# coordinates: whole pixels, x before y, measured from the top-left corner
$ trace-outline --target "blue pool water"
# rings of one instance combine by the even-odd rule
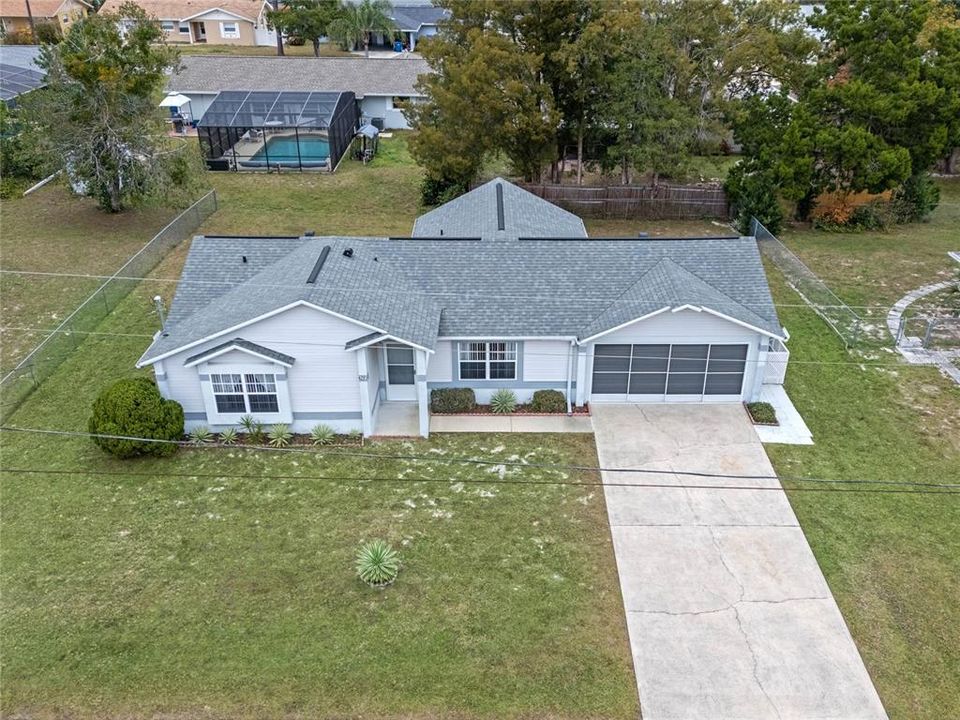
[[[271,166],[277,163],[297,165],[299,158],[305,165],[326,161],[329,157],[329,142],[325,138],[310,136],[300,136],[299,141],[299,157],[297,147],[298,141],[296,136],[275,136],[267,139],[265,148],[261,148],[252,156],[251,161],[266,163],[268,160]]]

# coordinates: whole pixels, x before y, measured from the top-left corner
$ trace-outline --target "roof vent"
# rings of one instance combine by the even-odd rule
[[[501,183],[497,183],[496,188],[497,215],[498,231],[505,231],[504,203],[503,200],[503,188]]]
[[[242,263],[245,264],[247,263],[247,257],[248,256],[244,255],[242,257]]]
[[[324,246],[322,249],[320,254],[306,282],[309,284],[315,283],[317,277],[323,266],[325,261],[331,250],[330,246]]]
[[[348,258],[352,258],[354,254],[354,250],[352,248],[348,248],[343,251],[343,256]]]
[[[304,232],[304,237],[313,237],[317,234],[315,230],[308,230]]]
[[[439,232],[440,236],[442,237],[444,234],[444,232],[442,228],[441,228]]]

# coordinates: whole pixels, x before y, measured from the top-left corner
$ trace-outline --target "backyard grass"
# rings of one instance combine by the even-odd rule
[[[74,197],[63,185],[51,185],[27,197],[0,201],[0,269],[104,275],[113,273],[135,252],[175,216],[177,211],[164,208],[152,208],[113,214],[104,213],[89,199]],[[20,276],[0,273],[0,314],[4,328],[39,327],[52,329],[103,282],[97,279]],[[0,336],[0,373],[9,370],[42,339],[43,334],[18,330],[4,330]]]
[[[891,718],[913,720],[960,717],[960,518],[960,495],[847,494],[788,491],[790,499]],[[813,432],[816,444],[812,447],[767,445],[767,451],[780,475],[846,479],[904,480],[933,483],[960,483],[960,389],[931,368],[899,364],[892,353],[877,361],[894,367],[870,368],[855,364],[807,365],[803,362],[850,363],[855,360],[829,328],[811,311],[795,307],[780,307],[780,319],[790,330],[791,365],[787,373],[786,389]],[[791,305],[799,301],[775,269],[769,271],[776,302]],[[836,262],[843,262],[843,250],[837,249]]]

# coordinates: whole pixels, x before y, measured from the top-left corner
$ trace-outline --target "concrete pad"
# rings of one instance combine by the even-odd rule
[[[430,432],[454,432],[491,433],[525,432],[532,433],[561,433],[566,432],[591,433],[593,429],[590,416],[568,416],[564,415],[548,416],[496,415],[432,415],[430,419]]]
[[[771,403],[775,410],[779,425],[773,426],[754,425],[754,429],[761,441],[765,443],[772,443],[802,445],[814,445],[811,432],[790,399],[782,385],[763,385],[760,394],[760,401]]]
[[[519,415],[510,417],[511,432],[527,432],[534,433],[541,432],[548,433],[569,432],[592,433],[593,429],[590,416],[568,416],[564,415],[550,416],[526,416]]]
[[[671,718],[687,720],[748,720],[754,718],[886,718],[884,710],[822,574],[749,419],[741,405],[601,405],[592,409],[607,506],[644,720]],[[730,477],[701,477],[696,472]],[[640,469],[670,472],[626,472]]]
[[[375,436],[400,437],[419,436],[419,423],[418,406],[416,402],[384,402],[377,409],[373,432]]]
[[[430,419],[430,432],[463,432],[474,433],[481,432],[502,433],[510,432],[511,427],[509,418],[490,415],[462,416],[453,415],[433,415]]]

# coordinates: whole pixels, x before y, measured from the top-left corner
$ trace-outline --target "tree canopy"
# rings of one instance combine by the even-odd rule
[[[267,11],[267,19],[271,26],[284,35],[312,42],[315,57],[319,57],[321,39],[329,34],[331,24],[338,18],[342,10],[340,0],[286,0],[281,8]]]
[[[379,33],[388,34],[393,32],[395,28],[394,23],[390,18],[391,6],[388,0],[362,0],[355,4],[348,4],[342,7],[329,27],[330,36],[345,45],[364,48],[365,56],[369,56],[370,33]]]
[[[39,64],[47,71],[47,87],[25,98],[22,116],[33,127],[50,170],[64,170],[75,188],[96,199],[103,208],[114,213],[154,193],[169,192],[189,181],[189,173],[184,171],[192,156],[169,146],[162,131],[162,121],[155,104],[169,70],[178,64],[178,52],[164,44],[161,27],[135,5],[125,4],[118,14],[95,14],[73,23],[63,43],[42,48]]]

